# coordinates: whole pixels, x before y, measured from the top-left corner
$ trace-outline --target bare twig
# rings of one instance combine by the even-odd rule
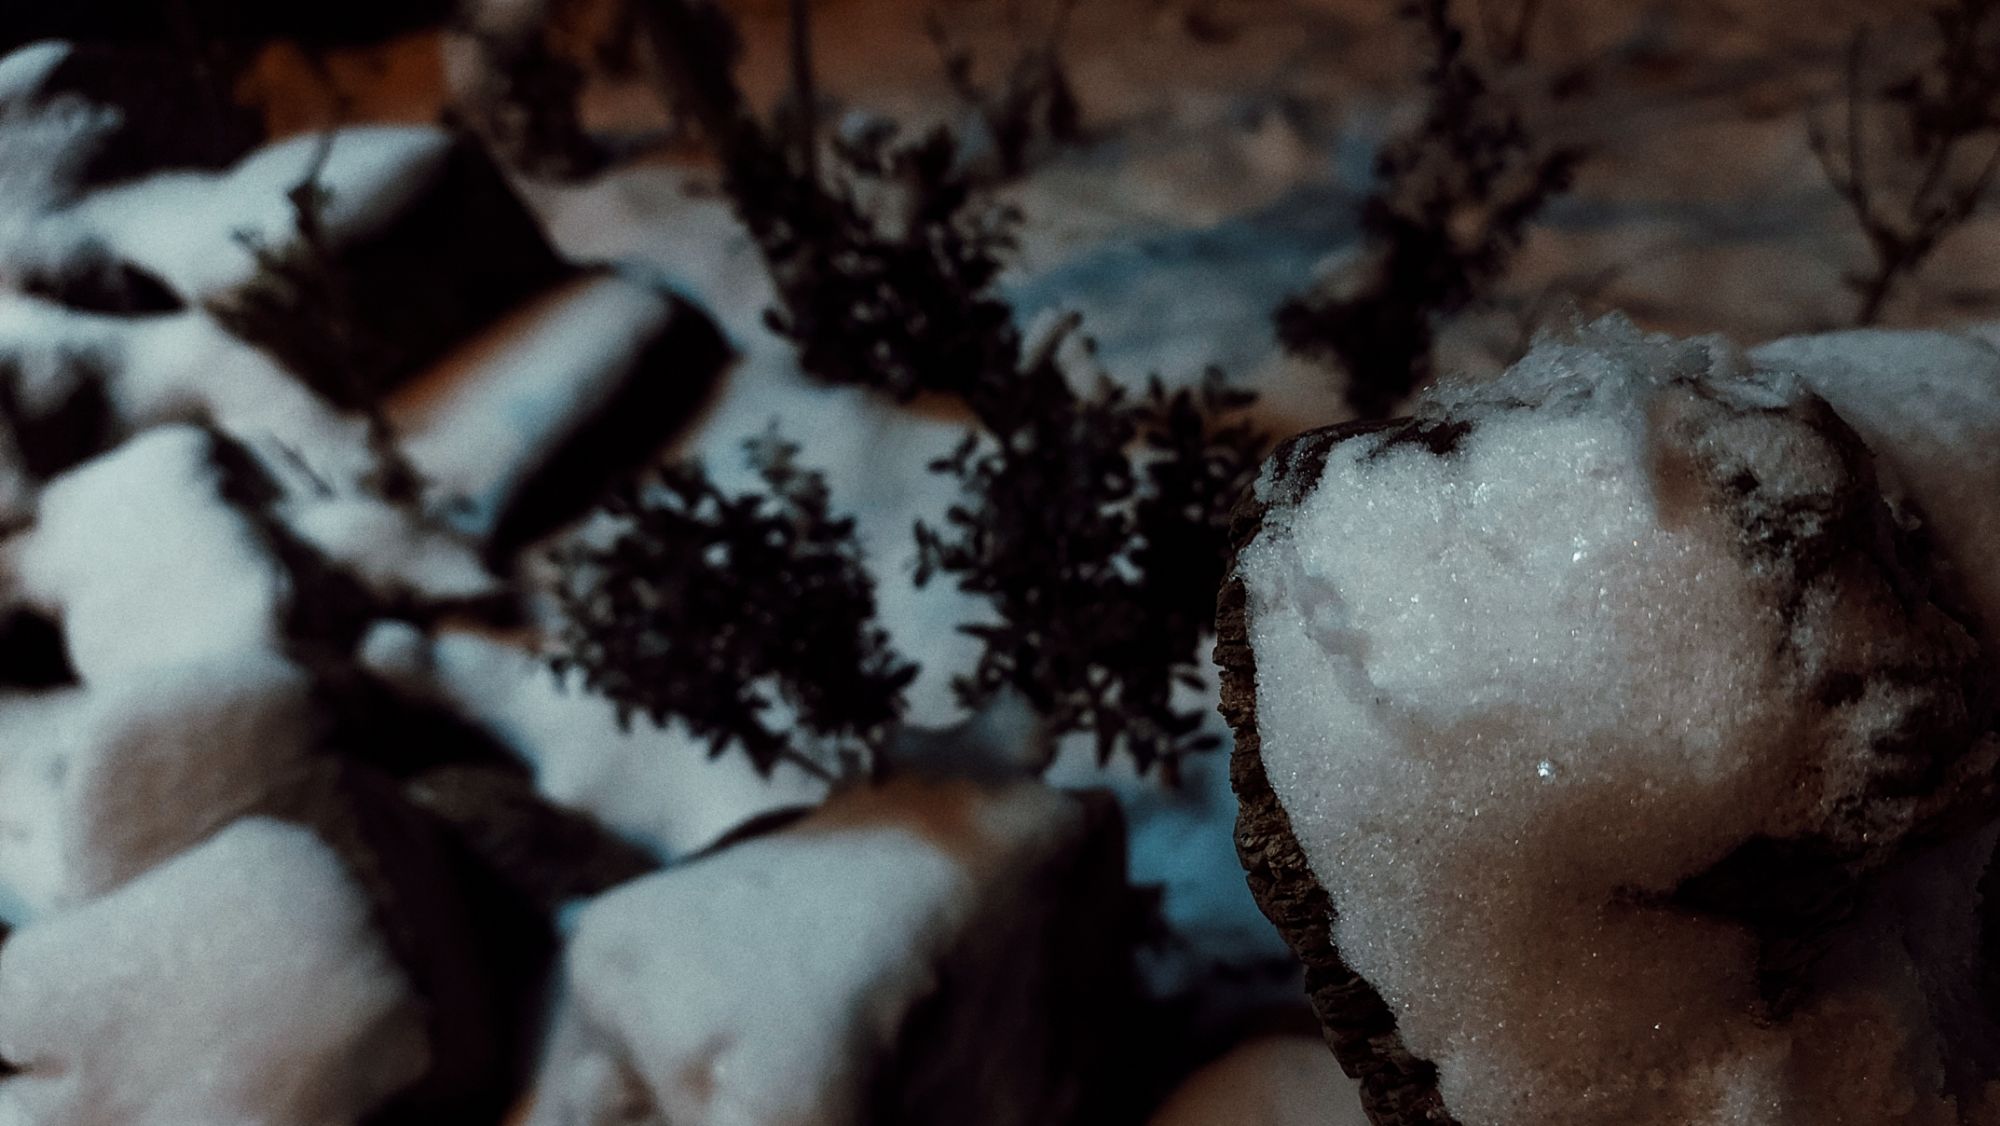
[[[1076,0],[1059,0],[1040,39],[1022,48],[1002,80],[988,87],[974,77],[972,51],[954,41],[938,8],[928,10],[924,28],[942,60],[947,79],[960,100],[980,115],[995,148],[995,167],[989,171],[990,178],[1005,180],[1017,177],[1029,169],[1031,150],[1038,142],[1059,144],[1074,140],[1080,134],[1080,111],[1059,49],[1076,5]],[[1007,9],[1016,39],[1026,38],[1018,6]]]
[[[1870,247],[1872,265],[1846,279],[1859,300],[1856,318],[1862,324],[1877,323],[1900,288],[1920,271],[1940,245],[1976,213],[2000,170],[2000,58],[1993,47],[2000,32],[2000,0],[1954,0],[1930,14],[1938,40],[1936,52],[1924,70],[1873,89],[1867,74],[1868,28],[1858,31],[1849,49],[1846,68],[1844,136],[1835,140],[1821,120],[1810,121],[1809,145],[1830,184],[1851,213]],[[1906,168],[1871,166],[1877,135],[1870,118],[1879,115],[1901,130],[1900,142],[1912,161]],[[1891,177],[1898,171],[1914,170],[1912,185],[1899,193]],[[1993,145],[1973,164],[1974,155],[1986,144]]]
[[[1542,10],[1542,0],[1479,0],[1478,8],[1482,35],[1488,53],[1498,62],[1505,64],[1518,64],[1527,58],[1533,31]],[[1506,18],[1509,7],[1514,15],[1511,23]]]
[[[792,95],[797,115],[797,133],[798,157],[803,176],[810,182],[819,183],[818,152],[817,95],[812,59],[811,0],[790,0],[790,55],[792,78]]]
[[[1565,190],[1582,153],[1575,148],[1536,145],[1519,113],[1494,91],[1471,57],[1449,0],[1420,0],[1404,10],[1420,29],[1430,56],[1424,76],[1429,95],[1425,118],[1417,130],[1386,145],[1377,160],[1378,187],[1363,205],[1362,222],[1368,252],[1358,258],[1366,269],[1285,301],[1275,313],[1280,339],[1292,352],[1332,361],[1346,373],[1349,402],[1361,416],[1383,416],[1430,374],[1438,322],[1471,306],[1502,277],[1534,218],[1552,197]]]

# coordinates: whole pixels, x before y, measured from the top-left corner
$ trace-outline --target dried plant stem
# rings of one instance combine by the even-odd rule
[[[2000,12],[2000,0],[1956,0],[1931,14],[1940,39],[1936,56],[1925,70],[1876,90],[1868,72],[1869,28],[1858,30],[1846,55],[1842,136],[1834,138],[1824,123],[1814,119],[1809,132],[1810,147],[1826,178],[1860,227],[1872,255],[1871,265],[1846,279],[1858,300],[1856,321],[1864,325],[1878,323],[1899,291],[1918,274],[1945,240],[1972,218],[2000,173],[2000,64],[1992,47]],[[1875,166],[1871,153],[1883,134],[1871,126],[1871,109],[1877,102],[1889,113],[1915,163],[1913,186],[1901,193],[1882,178],[1896,168]],[[1992,146],[1979,157],[1980,144]]]

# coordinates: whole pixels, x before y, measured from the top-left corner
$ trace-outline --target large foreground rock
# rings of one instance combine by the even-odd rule
[[[613,891],[581,911],[566,953],[567,992],[527,1120],[537,1126],[596,1121],[708,1126],[948,1126],[1019,1126],[1066,1121],[1075,1113],[1127,984],[1123,833],[1109,798],[1068,795],[1032,784],[990,791],[967,784],[905,784],[842,794],[794,826]]]
[[[1762,1125],[1796,1121],[1986,1126],[2000,1061],[1979,888],[1995,839],[1993,712],[1981,577],[1991,555],[1961,555],[1987,521],[1962,511],[1963,483],[1991,473],[1996,452],[1970,414],[2000,417],[1991,351],[1944,338],[1911,341],[1833,379],[1812,348],[1773,349],[1749,359],[1720,341],[1665,341],[1613,323],[1539,349],[1493,384],[1440,386],[1407,419],[1312,432],[1281,447],[1240,514],[1235,571],[1221,594],[1217,659],[1237,744],[1238,846],[1257,899],[1297,952],[1329,1040],[1379,1123]],[[1947,426],[1878,389],[1863,395],[1864,370],[1916,393],[1955,390]],[[1866,444],[1911,429],[1930,435],[1920,457]],[[1931,369],[1955,356],[1972,367],[1948,380]]]

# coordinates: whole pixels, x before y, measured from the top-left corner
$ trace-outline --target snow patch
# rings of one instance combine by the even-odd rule
[[[362,643],[362,661],[391,681],[441,701],[481,725],[533,767],[538,789],[557,804],[589,813],[617,833],[664,859],[690,855],[760,814],[783,808],[816,804],[826,795],[825,783],[783,763],[767,778],[760,776],[744,755],[729,753],[711,760],[706,744],[675,723],[663,728],[636,717],[629,729],[619,725],[614,704],[572,680],[560,682],[541,657],[520,645],[474,632],[446,630],[431,641],[407,625],[377,626]]]

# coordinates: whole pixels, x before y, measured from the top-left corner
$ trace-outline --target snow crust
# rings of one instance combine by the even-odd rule
[[[1850,572],[1816,576],[1772,545],[1774,527],[1809,538],[1849,480],[1838,443],[1795,378],[1750,368],[1720,342],[1649,340],[1610,324],[1571,344],[1546,343],[1494,383],[1442,386],[1416,408],[1421,424],[1462,429],[1444,452],[1375,434],[1336,444],[1308,494],[1273,510],[1238,564],[1249,592],[1264,764],[1312,867],[1335,903],[1337,946],[1392,1007],[1408,1048],[1438,1064],[1447,1105],[1466,1126],[1993,1122],[1975,1091],[1943,1090],[1940,1055],[1908,941],[1879,943],[1789,1020],[1767,1020],[1757,990],[1757,941],[1742,925],[1668,906],[1666,896],[1755,836],[1841,835],[1857,809],[1875,809],[1884,737],[1949,702],[1922,681],[1964,661],[1965,638],[1921,605],[1910,609]],[[1861,840],[1893,840],[1924,814],[1901,806],[1860,827]],[[1948,871],[1954,904],[1974,903],[1975,866]],[[1836,669],[1852,691],[1823,690]]]
[[[0,1122],[12,1126],[193,1126],[333,1126],[352,1122],[419,1076],[429,1061],[421,1017],[406,981],[373,931],[368,900],[327,846],[301,827],[249,818],[101,900],[17,931],[0,950],[0,1052],[23,1072],[0,1083]]]

